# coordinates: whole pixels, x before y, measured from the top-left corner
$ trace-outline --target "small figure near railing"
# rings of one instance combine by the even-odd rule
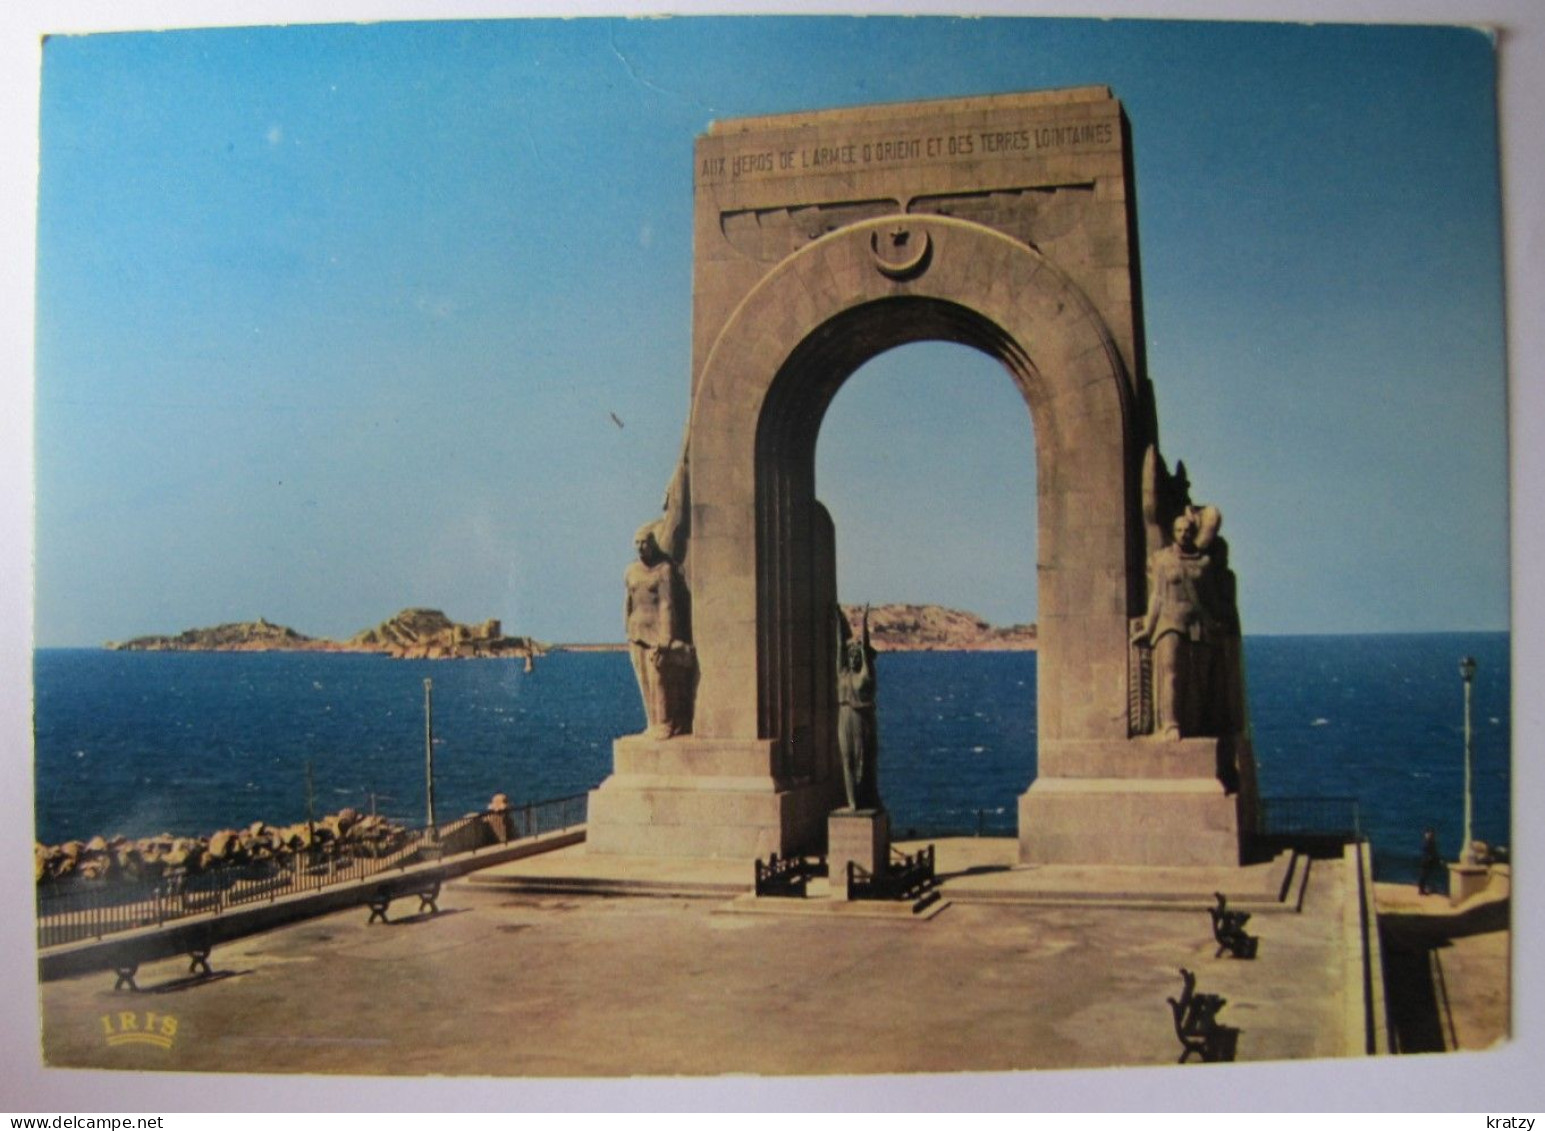
[[[1214,958],[1221,957],[1227,950],[1234,958],[1253,959],[1256,955],[1259,939],[1245,932],[1245,925],[1251,917],[1251,913],[1228,910],[1225,896],[1220,892],[1215,892],[1216,905],[1209,909],[1215,941],[1219,944]]]
[[[1428,825],[1423,832],[1420,860],[1420,867],[1417,886],[1419,895],[1427,895],[1429,890],[1436,892],[1443,877],[1443,864],[1437,842],[1435,829]]]
[[[1195,992],[1196,975],[1182,967],[1183,989],[1180,999],[1166,998],[1173,1014],[1175,1032],[1184,1049],[1177,1063],[1184,1064],[1193,1055],[1198,1055],[1205,1062],[1233,1060],[1239,1030],[1217,1024],[1217,1016],[1227,1001],[1219,995]]]

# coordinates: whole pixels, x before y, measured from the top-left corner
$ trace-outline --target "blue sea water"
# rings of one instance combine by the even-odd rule
[[[47,843],[102,834],[201,833],[260,820],[283,824],[306,817],[308,762],[318,813],[369,807],[416,824],[424,813],[424,678],[433,678],[437,809],[442,818],[482,807],[496,791],[522,802],[583,792],[611,771],[611,739],[644,726],[630,665],[621,653],[555,653],[527,673],[519,661],[408,661],[347,654],[149,653],[42,649],[35,654],[36,837]],[[1461,837],[1463,764],[1461,654],[1478,659],[1473,708],[1475,836],[1494,844],[1509,843],[1509,645],[1506,633],[1322,637],[1252,637],[1245,642],[1250,704],[1262,796],[1355,796],[1377,853],[1392,861],[1414,857],[1422,826],[1433,824],[1446,855],[1456,854]],[[896,830],[1012,832],[1019,799],[1035,774],[1035,653],[891,653],[879,657],[881,787]]]

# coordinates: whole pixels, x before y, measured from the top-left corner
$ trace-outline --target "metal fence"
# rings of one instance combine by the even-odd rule
[[[1296,796],[1292,797],[1264,797],[1259,800],[1258,835],[1265,837],[1309,837],[1329,839],[1355,840],[1362,838],[1359,805],[1356,798],[1340,796]]]
[[[476,813],[436,827],[404,830],[386,851],[374,855],[363,845],[258,862],[225,864],[190,873],[178,870],[149,881],[84,880],[38,888],[36,902],[38,946],[47,947],[148,926],[159,926],[178,919],[357,882],[427,860],[467,855],[489,846],[558,831],[585,823],[588,793],[532,803],[501,813]]]
[[[588,792],[561,798],[526,804],[508,811],[512,839],[521,839],[563,830],[585,823],[587,818]]]

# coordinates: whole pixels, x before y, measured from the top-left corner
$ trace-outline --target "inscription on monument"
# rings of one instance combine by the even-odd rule
[[[1014,157],[1061,150],[1086,151],[1108,148],[1118,141],[1113,122],[1103,121],[1061,125],[1027,126],[1004,129],[975,129],[944,133],[885,135],[833,143],[786,147],[763,147],[701,158],[698,170],[700,181],[733,181],[868,167],[890,167],[958,161],[986,157]]]

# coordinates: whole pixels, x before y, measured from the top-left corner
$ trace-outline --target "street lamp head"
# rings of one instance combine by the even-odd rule
[[[1459,662],[1460,673],[1463,680],[1467,683],[1473,679],[1477,665],[1473,657],[1467,656],[1463,656]]]

